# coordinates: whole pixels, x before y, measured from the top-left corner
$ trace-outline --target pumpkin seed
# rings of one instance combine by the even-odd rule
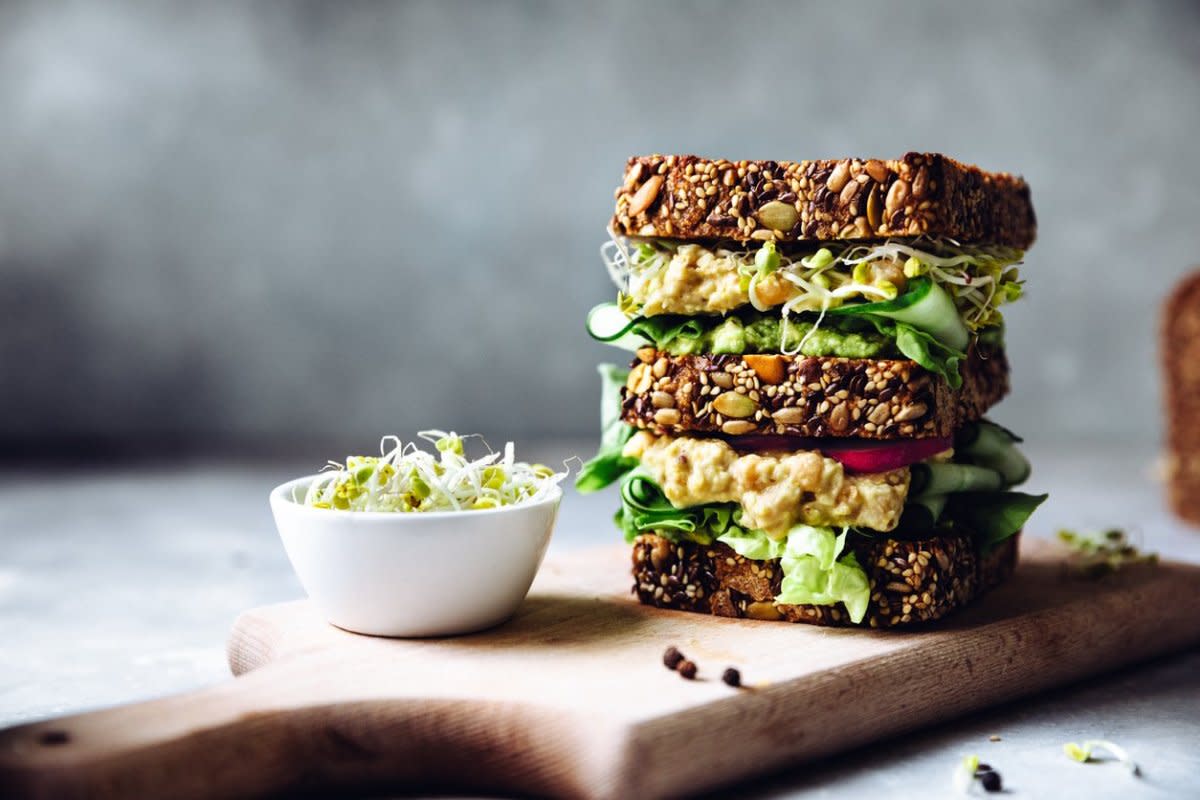
[[[721,393],[712,403],[714,410],[727,417],[742,418],[750,416],[758,409],[758,404],[748,396],[732,391]]]
[[[760,208],[756,215],[757,220],[766,228],[783,232],[790,231],[795,225],[800,215],[793,205],[776,200],[767,203]]]

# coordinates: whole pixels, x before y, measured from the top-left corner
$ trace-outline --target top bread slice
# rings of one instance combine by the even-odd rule
[[[633,156],[627,163],[623,185],[616,190],[616,208],[611,227],[616,234],[681,239],[789,242],[929,237],[952,239],[958,243],[1029,248],[1036,238],[1036,220],[1027,183],[1011,174],[987,172],[940,154],[909,153],[895,160],[855,159],[804,161],[746,161],[710,160],[690,155]]]

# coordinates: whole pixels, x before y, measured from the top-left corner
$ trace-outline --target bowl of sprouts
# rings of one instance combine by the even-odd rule
[[[520,606],[541,563],[550,540],[562,496],[560,485],[567,472],[515,460],[513,444],[472,457],[466,453],[467,437],[441,431],[423,431],[410,443],[391,435],[382,439],[379,456],[350,456],[343,463],[331,462],[319,473],[284,483],[270,493],[271,510],[289,558],[312,603],[331,624],[354,632],[380,636],[419,637],[458,635],[490,628],[509,619]]]

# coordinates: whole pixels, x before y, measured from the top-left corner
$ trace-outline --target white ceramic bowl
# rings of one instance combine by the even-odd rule
[[[399,513],[346,511],[308,508],[293,498],[317,476],[310,476],[281,484],[269,494],[272,512],[289,559],[315,607],[334,625],[351,631],[379,636],[422,637],[469,633],[496,625],[512,617],[527,593],[548,546],[563,492],[557,486],[541,501],[493,509],[458,512]]]

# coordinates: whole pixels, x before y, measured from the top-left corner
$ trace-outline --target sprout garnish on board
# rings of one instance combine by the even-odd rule
[[[349,456],[344,464],[331,461],[305,491],[301,503],[314,508],[360,511],[408,512],[463,511],[498,508],[541,499],[566,477],[567,471],[557,472],[546,466],[515,461],[513,442],[506,443],[503,453],[491,451],[477,459],[468,459],[464,451],[464,438],[453,432],[431,430],[419,432],[418,437],[434,445],[436,454],[422,450],[415,441],[405,444],[397,436],[386,436],[381,440],[379,457]]]

